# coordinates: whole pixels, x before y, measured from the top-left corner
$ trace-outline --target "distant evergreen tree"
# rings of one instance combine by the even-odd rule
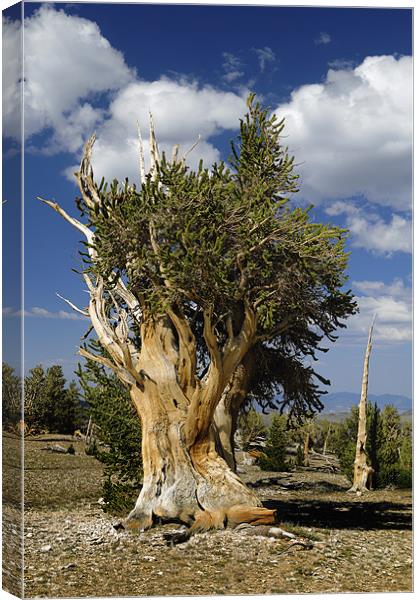
[[[399,487],[411,487],[412,483],[412,472],[413,466],[412,461],[413,457],[412,436],[412,426],[410,422],[403,424],[401,433],[400,454],[400,466]]]
[[[55,405],[55,411],[53,426],[54,431],[65,434],[72,433],[77,429],[81,428],[86,420],[83,409],[80,402],[80,391],[75,381],[71,381],[68,387],[60,397],[58,404]]]
[[[45,371],[40,364],[29,370],[29,375],[25,377],[24,398],[24,415],[25,423],[29,431],[38,432],[46,428],[45,420],[47,412],[44,407],[45,389]]]
[[[386,405],[382,411],[380,421],[380,442],[378,452],[379,471],[378,480],[378,484],[381,488],[387,485],[393,485],[397,486],[399,481],[400,463],[401,427],[400,415],[395,407],[391,405]]]
[[[355,450],[358,430],[358,407],[356,406],[351,409],[350,416],[336,426],[332,432],[330,439],[330,449],[336,453],[339,459],[342,470],[351,481],[353,477]],[[378,471],[377,453],[379,424],[379,418],[380,412],[376,404],[368,402],[366,410],[366,429],[367,433],[366,446],[366,451],[369,461],[369,465],[374,469],[373,480],[373,485],[375,484]]]
[[[58,429],[61,424],[61,410],[65,407],[66,397],[66,392],[65,387],[66,381],[63,374],[61,365],[53,365],[47,369],[45,378],[44,395],[42,405],[43,423],[46,429],[50,432],[55,432],[64,433]]]
[[[25,379],[25,422],[28,429],[34,433],[45,431],[53,433],[72,434],[83,422],[83,413],[80,403],[80,393],[74,381],[66,389],[66,380],[63,374],[62,367],[58,365],[53,365],[45,371],[40,364],[30,370],[29,374]]]
[[[3,361],[2,366],[2,417],[3,429],[5,430],[15,428],[21,417],[21,380],[15,373],[14,369]]]
[[[367,430],[366,451],[369,458],[369,465],[373,468],[372,481],[373,488],[378,484],[378,474],[380,466],[378,454],[380,439],[380,411],[376,403],[373,405],[369,402],[367,405]]]
[[[387,405],[381,412],[376,405],[367,403],[367,428],[366,451],[369,465],[374,469],[373,478],[373,487],[381,488],[390,485],[401,487],[410,487],[412,479],[412,438],[411,425],[407,424],[402,428],[399,414],[395,406]],[[330,447],[337,454],[342,469],[351,481],[353,474],[353,466],[357,433],[358,407],[353,407],[350,416],[342,423],[338,424],[330,438]]]
[[[286,450],[288,442],[287,419],[285,415],[274,415],[269,431],[265,453],[259,460],[260,467],[264,470],[277,471],[285,471],[290,470],[286,460]]]
[[[105,502],[104,509],[116,513],[123,512],[130,507],[138,494],[142,484],[141,433],[138,417],[134,408],[127,389],[116,376],[110,373],[102,366],[91,360],[87,360],[84,366],[79,365],[78,374],[82,387],[85,399],[89,407],[89,413],[96,428],[98,440],[106,447],[94,445],[94,454],[105,466],[104,473],[103,494]],[[101,351],[100,345],[95,342],[90,342],[96,351]]]
[[[341,468],[350,481],[352,480],[354,467],[354,462],[358,425],[358,407],[352,407],[350,415],[342,423],[338,423],[336,428],[331,436],[330,445],[331,450],[338,456]]]

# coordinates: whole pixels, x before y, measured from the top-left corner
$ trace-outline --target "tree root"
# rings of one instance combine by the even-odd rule
[[[305,549],[308,550],[312,549],[314,547],[314,543],[310,540],[301,539],[298,539],[291,541],[287,547],[285,549],[278,553],[278,555],[281,555],[289,551],[292,547],[297,546],[301,546]]]

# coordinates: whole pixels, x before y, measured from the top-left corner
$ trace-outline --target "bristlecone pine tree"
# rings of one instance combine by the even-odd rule
[[[278,355],[301,364],[306,354],[313,354],[324,336],[329,339],[355,307],[351,293],[342,291],[347,257],[344,251],[344,232],[338,228],[310,222],[308,209],[288,208],[288,196],[297,190],[297,177],[293,172],[293,161],[280,141],[284,123],[271,116],[250,96],[247,116],[241,121],[238,144],[233,146],[230,170],[223,162],[191,172],[175,150],[170,161],[159,152],[152,122],[150,128],[151,169],[145,174],[143,150],[140,154],[141,186],[95,183],[90,161],[95,136],[87,142],[77,178],[81,192],[78,204],[84,223],[71,217],[56,202],[44,201],[87,237],[86,267],[83,276],[91,296],[87,310],[72,307],[89,316],[99,341],[109,356],[96,356],[84,347],[79,353],[110,368],[128,387],[142,426],[143,487],[128,520],[140,528],[151,526],[155,517],[192,523],[202,511],[226,510],[236,504],[246,507],[242,519],[252,522],[266,511],[253,491],[247,488],[217,451],[218,432],[213,415],[247,355],[258,343],[278,350]]]

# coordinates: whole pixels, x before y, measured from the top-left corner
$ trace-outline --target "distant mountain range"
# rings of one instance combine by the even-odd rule
[[[323,396],[322,400],[324,407],[322,414],[335,413],[348,413],[352,407],[359,404],[360,394],[347,392],[337,392],[335,393],[329,393]],[[400,412],[412,411],[412,400],[406,396],[400,395],[384,394],[380,395],[368,394],[368,399],[372,404],[377,403],[378,408],[382,409],[386,405],[392,404]]]

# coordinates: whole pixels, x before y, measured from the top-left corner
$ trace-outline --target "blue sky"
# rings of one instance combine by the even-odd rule
[[[291,202],[315,204],[313,217],[350,228],[348,282],[359,300],[360,314],[348,321],[348,329],[320,361],[318,370],[332,380],[331,391],[359,391],[367,327],[377,311],[376,340],[371,361],[370,392],[411,395],[411,205],[412,63],[411,14],[410,10],[215,6],[177,6],[25,3],[25,125],[25,359],[27,365],[60,363],[70,379],[77,361],[76,350],[88,324],[56,296],[57,292],[83,306],[87,298],[81,278],[70,270],[81,265],[77,252],[80,235],[35,198],[39,195],[56,200],[74,215],[77,190],[71,176],[79,160],[83,141],[95,130],[98,136],[93,163],[97,175],[137,178],[136,120],[145,128],[148,110],[152,110],[161,147],[168,149],[177,141],[186,150],[201,133],[202,141],[189,157],[192,167],[201,155],[207,163],[228,156],[228,140],[235,136],[247,93],[252,89],[280,116],[286,116],[287,145],[299,164],[301,191]],[[18,168],[16,149],[16,111],[12,108],[5,114],[4,169]],[[5,334],[18,323],[17,289],[9,285],[3,292]],[[8,11],[4,26],[4,56],[13,56],[18,45],[17,12]],[[16,192],[5,188],[4,222],[18,212]],[[19,74],[13,61],[9,61],[5,80],[12,97]],[[5,348],[4,358],[16,365],[16,352]]]

